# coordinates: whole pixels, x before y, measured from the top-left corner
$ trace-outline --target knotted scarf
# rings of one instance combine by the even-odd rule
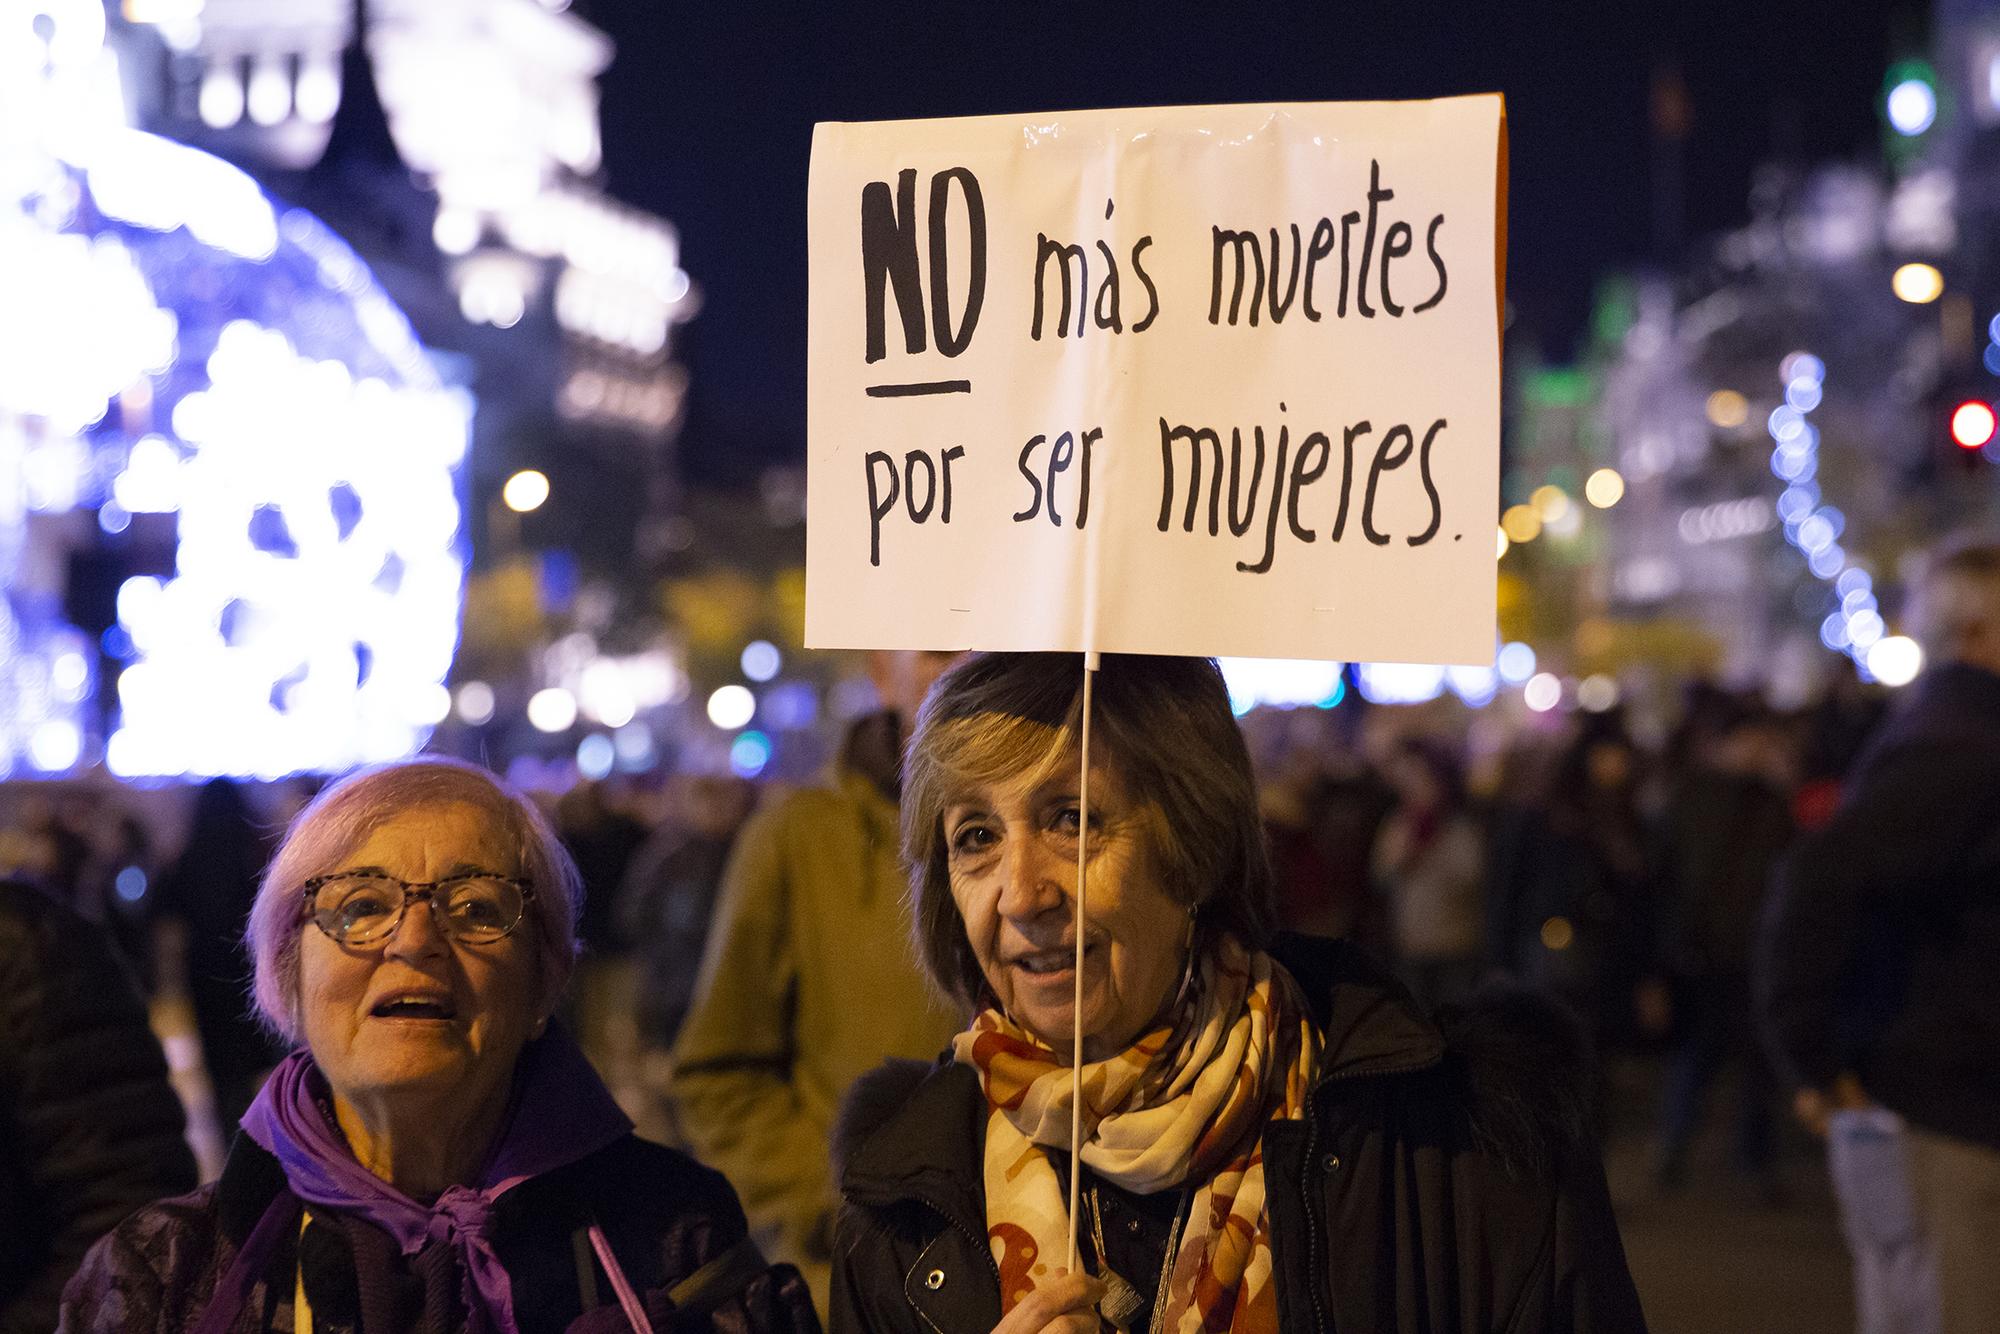
[[[1294,981],[1274,960],[1224,936],[1197,960],[1195,985],[1165,1025],[1143,1034],[1127,1050],[1083,1068],[1082,1163],[1098,1176],[1141,1195],[1186,1185],[1195,1191],[1179,1247],[1167,1260],[1165,1330],[1277,1334],[1278,1322],[1262,1155],[1263,1128],[1272,1120],[1303,1118],[1321,1043]],[[1071,1127],[1071,1068],[1045,1044],[998,1011],[988,1008],[954,1042],[955,1056],[976,1068],[989,1105],[983,1168],[989,1243],[1001,1275],[1002,1310],[1010,1311],[1061,1263],[1067,1247],[1069,1211],[1048,1150],[1068,1151]]]
[[[476,1183],[449,1187],[429,1206],[414,1200],[359,1164],[332,1118],[329,1088],[307,1051],[296,1051],[279,1064],[240,1123],[247,1136],[278,1158],[292,1193],[312,1206],[364,1222],[387,1234],[407,1259],[436,1242],[451,1248],[462,1276],[461,1294],[474,1334],[518,1334],[510,1281],[490,1238],[495,1203],[514,1186],[589,1156],[630,1132],[632,1126],[566,1030],[552,1024],[543,1036],[524,1047],[517,1068],[512,1109]],[[232,1268],[257,1273],[263,1258],[250,1254],[260,1246],[247,1243]],[[230,1303],[233,1284],[226,1281],[217,1288],[216,1303]],[[218,1324],[206,1319],[202,1327],[226,1328],[227,1316]]]

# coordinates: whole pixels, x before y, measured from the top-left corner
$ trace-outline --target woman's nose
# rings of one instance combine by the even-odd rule
[[[999,910],[1003,916],[1014,918],[1030,917],[1061,905],[1065,897],[1059,877],[1059,861],[1031,837],[1009,838],[1003,850],[1001,869],[1002,880]]]
[[[432,906],[433,900],[427,895],[422,898],[412,898],[407,901],[402,917],[384,945],[384,955],[409,958],[435,957],[448,952],[449,944]]]

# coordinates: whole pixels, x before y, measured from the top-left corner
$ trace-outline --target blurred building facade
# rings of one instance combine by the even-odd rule
[[[1803,170],[1772,164],[1754,182],[1748,225],[1690,248],[1675,266],[1606,285],[1593,342],[1574,368],[1518,368],[1512,382],[1507,500],[1526,505],[1551,484],[1578,500],[1594,477],[1607,506],[1577,533],[1544,521],[1526,549],[1502,557],[1533,577],[1541,629],[1565,638],[1580,670],[1644,661],[1688,666],[1800,696],[1850,661],[1861,677],[1898,685],[1916,671],[1916,647],[1898,635],[1896,589],[1907,557],[1951,528],[2000,524],[2000,449],[1991,430],[2000,366],[2000,5],[1990,0],[1941,0],[1934,17],[1933,56],[1892,63],[1882,87],[1882,149],[1876,159]]]

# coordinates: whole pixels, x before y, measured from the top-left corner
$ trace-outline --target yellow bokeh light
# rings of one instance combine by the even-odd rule
[[[1571,508],[1570,498],[1560,487],[1550,484],[1538,488],[1531,494],[1529,502],[1544,524],[1559,524]]]
[[[502,496],[503,502],[509,509],[523,513],[533,511],[546,501],[550,493],[550,484],[545,475],[536,470],[523,470],[512,475],[503,487]]]
[[[1497,539],[1496,559],[1504,557],[1511,543],[1504,526],[1496,527]]]
[[[1732,389],[1718,389],[1709,395],[1706,405],[1706,414],[1711,424],[1720,429],[1734,429],[1742,426],[1748,420],[1748,402],[1744,395]]]
[[[1540,931],[1540,937],[1544,947],[1552,951],[1566,950],[1574,942],[1574,928],[1569,920],[1560,916],[1554,916],[1544,921]]]
[[[1596,469],[1585,482],[1585,495],[1590,504],[1599,508],[1611,508],[1621,499],[1625,491],[1625,482],[1621,474],[1611,467]]]
[[[1943,276],[1935,266],[1926,263],[1915,262],[1901,265],[1892,277],[1892,289],[1897,297],[1909,303],[1922,304],[1937,300],[1944,290]]]
[[[1542,518],[1531,505],[1518,504],[1505,511],[1501,520],[1501,527],[1506,537],[1517,543],[1531,542],[1539,535],[1542,527]]]

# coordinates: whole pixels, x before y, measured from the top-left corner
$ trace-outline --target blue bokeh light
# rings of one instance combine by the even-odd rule
[[[601,780],[609,776],[617,759],[617,752],[612,738],[602,733],[592,733],[581,740],[577,748],[576,759],[579,773],[583,778],[594,781]]]
[[[747,645],[740,656],[740,665],[745,677],[754,682],[762,683],[770,681],[777,675],[783,663],[779,650],[767,640],[756,640]]]
[[[730,762],[732,770],[740,777],[749,778],[759,777],[769,763],[774,750],[770,738],[760,731],[751,730],[739,734],[731,745]]]

